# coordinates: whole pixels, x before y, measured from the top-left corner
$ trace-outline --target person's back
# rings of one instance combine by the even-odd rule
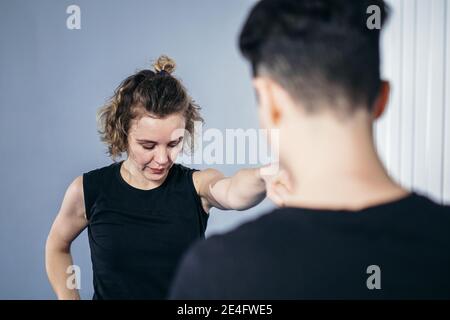
[[[357,211],[318,210],[286,207],[278,209],[225,235],[211,237],[208,241],[199,243],[187,257],[173,287],[172,298],[177,299],[409,299],[450,298],[450,207],[441,206],[418,194],[414,193],[397,200]],[[206,268],[202,266],[205,260],[209,262]]]
[[[345,0],[261,0],[254,6],[242,30],[239,43],[241,51],[252,65],[253,82],[258,98],[260,123],[264,129],[277,130],[279,141],[270,140],[279,152],[279,163],[289,178],[268,189],[267,196],[283,207],[226,235],[211,238],[193,248],[180,267],[171,294],[172,298],[282,299],[303,298],[367,299],[374,298],[450,298],[450,209],[409,191],[391,178],[378,155],[373,133],[373,123],[383,112],[387,104],[390,90],[389,84],[380,78],[380,30],[386,19],[388,10],[383,0],[363,0],[352,2]]]

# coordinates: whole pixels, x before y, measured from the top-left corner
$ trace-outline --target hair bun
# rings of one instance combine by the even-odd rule
[[[161,55],[153,65],[155,71],[158,72],[165,71],[170,74],[175,70],[176,65],[175,61],[166,55]]]

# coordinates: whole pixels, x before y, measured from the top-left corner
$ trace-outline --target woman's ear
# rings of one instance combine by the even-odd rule
[[[381,83],[379,93],[377,98],[375,101],[373,108],[373,113],[374,119],[377,119],[381,117],[385,110],[389,101],[390,91],[390,84],[388,81],[383,80]]]

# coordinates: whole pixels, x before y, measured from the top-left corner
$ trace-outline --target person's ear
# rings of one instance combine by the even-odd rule
[[[257,77],[253,79],[253,84],[256,91],[257,98],[259,106],[259,115],[262,128],[271,128],[279,126],[280,116],[280,111],[278,106],[275,100],[273,89],[274,89],[274,84],[272,80],[268,78],[264,77]]]
[[[388,81],[382,80],[381,83],[379,93],[376,100],[375,100],[373,108],[373,115],[374,119],[377,119],[381,117],[385,110],[389,101],[390,91],[390,84]]]

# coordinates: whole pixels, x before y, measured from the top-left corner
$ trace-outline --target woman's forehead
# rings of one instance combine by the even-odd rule
[[[174,140],[184,135],[185,124],[185,120],[183,116],[179,114],[174,114],[163,118],[156,118],[148,116],[143,116],[133,121],[130,130],[130,134],[134,135],[136,139],[157,141],[162,140]]]

